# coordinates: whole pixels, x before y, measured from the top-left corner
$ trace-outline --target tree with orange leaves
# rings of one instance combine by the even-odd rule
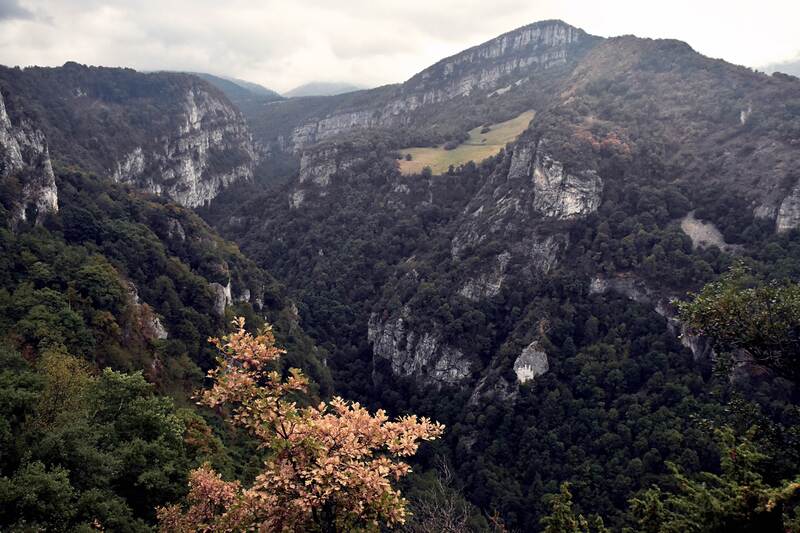
[[[380,529],[381,524],[392,526],[403,524],[406,514],[406,502],[392,483],[408,473],[411,468],[402,459],[413,455],[422,441],[432,440],[443,434],[443,425],[412,415],[390,420],[382,409],[371,415],[363,406],[337,398],[308,407],[298,403],[308,393],[308,380],[299,369],[292,369],[285,380],[275,368],[275,363],[285,352],[276,346],[273,332],[267,327],[254,336],[246,331],[243,317],[233,320],[237,330],[221,339],[209,339],[221,351],[218,367],[208,373],[214,386],[201,394],[200,404],[211,407],[228,407],[233,423],[249,430],[269,452],[263,470],[250,488],[243,488],[240,483],[225,481],[207,465],[192,472],[185,504],[159,508],[158,515],[162,531],[176,532],[205,531],[312,531],[329,532]]]

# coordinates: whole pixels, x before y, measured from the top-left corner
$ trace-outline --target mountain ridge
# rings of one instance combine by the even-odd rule
[[[708,436],[691,423],[691,412],[713,413],[712,348],[682,325],[672,302],[712,281],[739,259],[793,276],[795,261],[798,175],[792,164],[800,144],[800,80],[781,75],[769,76],[699,54],[683,41],[623,36],[563,44],[570,31],[557,23],[548,38],[541,24],[506,34],[506,44],[537,28],[541,48],[510,50],[500,39],[447,58],[416,74],[409,86],[395,85],[355,94],[276,104],[264,116],[251,118],[256,137],[271,145],[272,152],[298,160],[286,183],[269,188],[232,187],[201,213],[212,225],[286,282],[297,301],[304,326],[332,353],[329,361],[338,392],[381,407],[425,413],[449,425],[448,452],[469,500],[485,510],[500,509],[509,527],[527,530],[549,511],[540,498],[559,489],[555,480],[572,482],[582,511],[601,513],[614,531],[628,526],[621,503],[663,478],[665,461],[711,471]],[[398,160],[406,147],[481,142],[463,133],[532,110],[536,116],[518,138],[482,161],[465,161],[440,172],[400,173]],[[682,223],[698,219],[725,243],[724,247],[697,245]],[[424,104],[414,111],[400,105],[382,114],[374,110],[414,95]],[[731,380],[758,380],[757,372],[744,365]],[[259,131],[258,119],[269,116],[281,122]],[[659,416],[673,437],[669,439],[651,419]]]
[[[559,21],[545,21],[527,25],[436,63],[404,82],[332,97],[317,97],[312,102],[290,100],[261,108],[248,116],[255,136],[269,153],[297,151],[310,144],[358,130],[389,128],[412,130],[421,142],[452,137],[490,118],[507,119],[513,116],[507,111],[499,111],[495,117],[490,109],[475,116],[467,116],[454,125],[452,117],[439,126],[434,125],[439,118],[458,116],[454,101],[471,97],[475,99],[501,87],[497,80],[519,81],[511,78],[517,72],[539,73],[545,80],[557,77],[559,69],[579,57],[596,37]],[[463,59],[481,49],[487,50],[488,57],[495,53],[496,64],[487,64],[485,71],[469,69],[470,62]],[[438,86],[430,85],[431,73],[439,67],[445,78],[437,79]],[[513,34],[519,37],[516,41],[510,38]],[[461,76],[457,80],[451,74]],[[514,115],[525,110],[520,108]],[[477,109],[473,104],[468,109]]]
[[[252,179],[256,156],[251,135],[242,114],[219,89],[195,76],[175,73],[139,73],[131,69],[89,67],[70,62],[61,67],[0,68],[0,88],[3,92],[7,111],[13,120],[31,124],[42,132],[47,141],[51,158],[65,165],[73,165],[168,197],[184,205],[195,206],[209,201],[223,188],[236,181]]]

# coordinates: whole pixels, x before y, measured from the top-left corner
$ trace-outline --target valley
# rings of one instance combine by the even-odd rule
[[[558,19],[524,25],[436,62],[402,82],[369,89],[291,97],[231,77],[66,64],[60,67],[0,68],[0,530],[197,531],[201,530],[469,532],[532,531],[724,531],[781,533],[800,530],[800,388],[800,173],[800,79],[781,73],[769,75],[703,55],[678,40],[596,36]]]

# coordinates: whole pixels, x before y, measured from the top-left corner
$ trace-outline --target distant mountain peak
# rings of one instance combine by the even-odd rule
[[[257,99],[267,101],[279,100],[283,98],[275,91],[256,83],[231,77],[197,72],[190,73],[199,77],[224,92],[233,103],[240,105],[244,100]]]
[[[292,89],[283,94],[288,98],[314,96],[332,96],[365,89],[365,87],[345,82],[325,82],[313,81],[301,85]]]

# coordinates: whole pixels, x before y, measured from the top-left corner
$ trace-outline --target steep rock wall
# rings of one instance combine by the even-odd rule
[[[433,105],[448,102],[477,93],[499,95],[495,91],[508,85],[508,81],[519,82],[521,78],[565,64],[578,54],[582,47],[598,39],[560,21],[543,21],[515,30],[441,61],[421,72],[399,86],[389,86],[363,92],[363,102],[350,103],[351,109],[333,110],[326,116],[319,117],[295,127],[290,134],[290,145],[296,152],[309,145],[356,129],[389,127],[405,125],[414,119],[411,114]]]
[[[413,377],[420,383],[438,385],[455,385],[469,377],[472,364],[461,350],[445,343],[437,331],[427,331],[417,332],[408,327],[409,310],[405,307],[397,316],[382,320],[375,314],[370,318],[368,328],[368,340],[372,344],[374,357],[389,360],[392,371],[396,376]]]
[[[150,146],[138,146],[120,158],[112,174],[116,181],[133,184],[152,193],[165,196],[185,206],[194,207],[205,204],[231,183],[252,178],[256,158],[251,137],[243,118],[230,103],[221,99],[215,94],[196,88],[188,91],[181,105],[181,120],[174,124],[171,132],[163,136]]]
[[[554,159],[550,154],[545,141],[528,141],[522,140],[514,147],[507,170],[499,170],[486,182],[465,209],[451,242],[451,251],[454,257],[460,257],[468,248],[492,241],[505,243],[512,256],[528,264],[531,271],[546,273],[557,264],[559,256],[568,244],[568,234],[562,231],[543,230],[554,222],[565,221],[582,218],[597,210],[602,199],[603,180],[593,171],[567,171],[563,163]]]
[[[18,198],[8,199],[13,202],[11,217],[12,224],[32,218],[31,222],[38,223],[45,214],[58,211],[58,194],[47,142],[43,133],[24,122],[14,126],[6,110],[2,93],[0,93],[0,178],[15,177],[19,182],[21,188]]]

